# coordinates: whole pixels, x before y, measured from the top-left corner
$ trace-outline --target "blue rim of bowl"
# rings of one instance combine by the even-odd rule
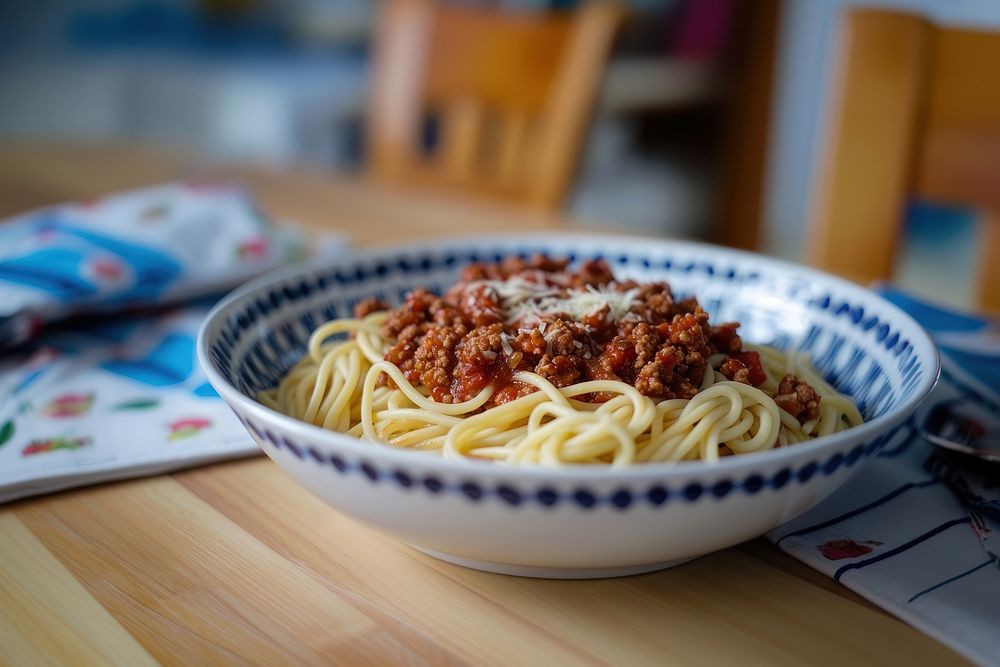
[[[844,440],[856,438],[869,444],[861,460],[874,453],[896,433],[933,389],[941,370],[938,352],[926,331],[909,315],[879,295],[859,285],[811,268],[749,252],[692,242],[580,233],[554,233],[546,234],[499,234],[465,235],[413,243],[378,246],[350,252],[348,259],[353,263],[396,253],[439,252],[447,248],[487,247],[491,244],[516,244],[531,245],[579,243],[614,244],[623,242],[662,246],[674,250],[689,249],[697,253],[714,252],[815,279],[875,301],[894,321],[906,323],[914,332],[910,339],[914,349],[925,348],[929,370],[921,383],[914,387],[912,395],[891,411],[854,428],[791,447],[725,458],[715,463],[688,461],[669,463],[649,463],[621,468],[579,465],[556,468],[541,466],[502,466],[489,461],[449,459],[365,441],[303,422],[264,406],[237,389],[216,370],[208,355],[208,335],[223,313],[249,295],[269,285],[335,266],[340,259],[322,258],[272,271],[231,292],[211,310],[198,332],[197,358],[212,385],[243,420],[253,423],[275,422],[281,430],[328,450],[316,457],[302,447],[302,458],[329,460],[331,456],[354,457],[359,463],[344,470],[365,473],[361,463],[373,466],[372,459],[382,459],[393,465],[432,468],[441,475],[484,475],[512,482],[544,479],[559,482],[641,481],[676,476],[728,479],[751,467],[776,466],[811,452],[814,459]],[[812,460],[790,472],[792,478],[811,478],[813,473],[847,457],[838,452],[824,462]],[[885,428],[881,437],[871,435]],[[275,438],[279,449],[284,442]],[[295,443],[283,435],[284,441]]]
[[[912,415],[869,443],[859,443],[845,454],[838,451],[824,462],[810,461],[794,470],[786,465],[770,475],[754,472],[744,476],[722,477],[709,483],[689,478],[681,485],[670,485],[662,475],[640,490],[623,482],[616,483],[614,489],[606,494],[596,491],[584,481],[575,480],[568,490],[561,490],[556,483],[540,483],[530,491],[517,488],[512,482],[485,483],[466,474],[453,481],[436,473],[418,473],[399,465],[383,468],[364,457],[354,463],[338,453],[326,454],[311,445],[300,445],[286,436],[278,435],[238,414],[239,418],[246,428],[275,449],[288,451],[300,460],[310,461],[320,466],[328,466],[340,475],[359,475],[372,484],[387,482],[404,491],[422,489],[433,496],[445,493],[461,496],[474,503],[493,497],[513,507],[533,502],[548,510],[560,504],[576,505],[586,511],[606,505],[620,512],[642,500],[654,507],[679,501],[693,503],[703,499],[722,500],[736,490],[753,496],[767,489],[779,490],[796,482],[805,484],[815,477],[832,475],[842,467],[849,468],[877,453],[902,430],[907,429],[907,440],[918,432]]]

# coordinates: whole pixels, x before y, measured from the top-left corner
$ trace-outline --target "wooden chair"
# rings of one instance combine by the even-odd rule
[[[862,282],[890,277],[908,196],[931,201],[976,208],[982,224],[979,265],[978,302],[983,308],[1000,312],[1000,77],[1000,34],[938,28],[918,17],[882,11],[860,10],[850,13],[840,77],[841,90],[833,118],[831,139],[810,251],[814,264]]]
[[[468,8],[446,7],[425,0],[391,0],[383,6],[377,30],[373,95],[370,99],[367,134],[370,176],[384,183],[455,188],[512,200],[548,211],[560,207],[570,185],[582,138],[620,15],[618,7],[602,1],[586,6],[574,14],[537,15]],[[432,151],[422,145],[429,118],[436,121],[437,142]]]

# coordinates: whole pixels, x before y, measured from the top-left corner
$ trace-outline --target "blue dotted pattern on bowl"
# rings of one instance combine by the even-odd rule
[[[374,260],[362,260],[277,283],[232,313],[209,346],[209,355],[217,370],[244,394],[252,397],[265,388],[274,387],[303,354],[311,331],[323,321],[350,315],[357,301],[373,296],[396,303],[417,284],[439,292],[450,285],[461,266],[476,261],[496,261],[510,255],[527,257],[540,252],[569,257],[570,261],[604,258],[621,269],[658,270],[667,277],[697,275],[731,286],[764,284],[768,278],[755,270],[746,271],[705,261],[688,261],[631,254],[608,257],[595,253],[580,256],[541,244],[495,254],[477,250],[408,254]],[[839,390],[853,396],[866,420],[882,415],[914,393],[922,375],[921,363],[909,341],[878,314],[829,294],[814,294],[808,281],[783,283],[781,298],[814,310],[854,330],[854,341],[834,328],[812,323],[797,342],[779,334],[770,344],[784,349],[795,343],[797,349],[810,353],[815,364]],[[640,492],[624,488],[608,497],[598,497],[584,488],[567,495],[545,488],[527,492],[507,486],[488,489],[471,482],[450,483],[436,478],[419,478],[401,470],[377,470],[371,463],[347,461],[336,456],[328,457],[259,428],[241,414],[241,418],[258,440],[343,473],[361,473],[372,483],[394,483],[404,489],[421,488],[430,493],[459,493],[475,503],[490,496],[513,506],[531,501],[549,507],[568,501],[584,508],[606,505],[625,510],[640,498],[656,506],[676,498],[690,503],[703,498],[723,498],[736,490],[753,495],[766,488],[777,489],[792,481],[804,483],[816,474],[831,474],[843,466],[850,467],[879,450],[904,427],[913,428],[909,420],[890,433],[824,461],[811,462],[795,471],[784,469],[768,479],[756,474],[743,479],[718,481],[707,487],[697,484],[676,490],[657,485]],[[700,300],[712,317],[747,322],[762,310],[725,297],[726,290]],[[857,342],[857,334],[868,337],[887,352],[881,361]],[[882,365],[888,358],[892,374]],[[261,325],[256,339],[250,332]],[[393,276],[403,284],[391,284]]]
[[[623,510],[640,503],[658,507],[670,502],[694,502],[707,499],[721,500],[736,492],[754,495],[768,489],[778,490],[791,483],[805,484],[815,475],[832,475],[842,468],[851,468],[861,461],[879,452],[891,441],[894,448],[903,446],[914,437],[916,430],[912,417],[870,442],[858,444],[845,454],[837,452],[825,461],[811,461],[796,469],[782,468],[772,475],[749,474],[739,479],[722,478],[711,482],[690,482],[679,488],[673,488],[665,483],[652,483],[642,488],[623,487],[603,496],[582,485],[564,492],[545,485],[531,489],[517,488],[508,483],[487,485],[472,479],[448,480],[436,475],[421,475],[397,466],[388,470],[364,459],[353,461],[339,454],[327,454],[314,447],[300,444],[285,436],[276,434],[242,414],[237,413],[238,418],[261,444],[288,452],[300,459],[308,460],[342,475],[359,475],[372,484],[386,484],[407,491],[421,491],[434,495],[445,493],[461,495],[473,503],[493,499],[511,506],[536,504],[548,509],[564,503],[587,510],[602,506]]]

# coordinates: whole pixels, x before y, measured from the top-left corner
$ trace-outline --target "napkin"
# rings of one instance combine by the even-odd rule
[[[345,246],[334,234],[308,245],[302,232],[274,225],[239,186],[221,183],[174,183],[86,202],[52,207],[0,223],[0,503],[22,497],[108,480],[156,473],[261,451],[206,380],[195,359],[195,339],[201,322],[221,292],[257,274],[309,254],[334,254]]]
[[[882,294],[912,315],[933,337],[943,357],[940,383],[898,436],[827,501],[767,536],[782,550],[842,583],[874,603],[979,664],[1000,666],[1000,465],[982,464],[939,450],[919,435],[930,419],[955,405],[992,429],[1000,425],[1000,335],[995,322],[933,306],[897,290],[883,286]]]
[[[291,229],[275,227],[238,184],[210,181],[191,181],[169,184],[33,211],[0,223],[0,346],[23,342],[39,332],[45,324],[82,312],[108,311],[182,300],[232,287],[264,271],[300,257],[304,251],[303,235]]]

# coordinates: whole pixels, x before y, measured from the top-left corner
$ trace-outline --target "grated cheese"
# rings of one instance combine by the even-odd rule
[[[469,287],[484,286],[496,294],[507,323],[522,322],[539,322],[548,315],[563,314],[578,321],[607,307],[608,311],[607,317],[612,321],[619,321],[630,316],[630,309],[637,305],[638,288],[634,288],[623,292],[591,286],[581,289],[567,289],[555,288],[542,282],[529,281],[519,275],[504,281],[478,281]],[[539,324],[542,333],[545,322]]]
[[[508,339],[510,337],[505,333],[501,333],[500,336],[501,346],[505,354],[508,356],[512,355],[513,349]]]

